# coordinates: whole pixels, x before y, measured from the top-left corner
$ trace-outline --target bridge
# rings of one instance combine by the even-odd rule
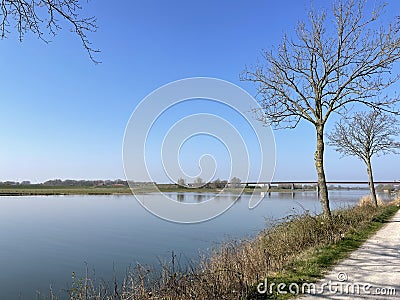
[[[295,190],[295,185],[314,185],[316,189],[317,193],[319,193],[318,181],[274,181],[270,182],[241,182],[241,185],[245,185],[246,187],[253,186],[258,186],[258,187],[262,186],[267,188],[267,192],[273,185],[280,185],[291,186],[291,190]],[[326,181],[327,186],[328,185],[369,185],[369,181]],[[374,181],[374,185],[380,184],[389,185],[400,187],[400,180],[395,180],[393,181]]]
[[[243,182],[240,184],[251,185],[258,185],[262,184],[266,185],[270,184],[271,185],[276,185],[283,184],[281,185],[300,184],[316,184],[319,182],[317,181],[274,181],[270,182]],[[325,183],[330,184],[346,184],[350,185],[367,184],[368,186],[369,182],[367,181],[328,181]],[[400,180],[397,180],[393,181],[374,181],[374,184],[385,184],[400,185]]]

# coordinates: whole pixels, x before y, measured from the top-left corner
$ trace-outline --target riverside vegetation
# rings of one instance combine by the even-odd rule
[[[117,195],[126,194],[131,195],[133,190],[136,193],[145,193],[149,191],[146,184],[138,184],[131,189],[125,180],[63,180],[57,180],[50,180],[42,183],[32,184],[29,182],[0,182],[0,196],[62,195]],[[251,193],[256,190],[264,192],[268,190],[259,186],[246,186],[238,184],[233,187],[225,180],[218,179],[199,187],[190,186],[181,186],[177,184],[155,184],[160,192],[179,192],[183,193],[192,192],[221,193],[219,192],[234,193]],[[297,184],[293,185],[289,183],[285,184],[279,184],[271,185],[268,191],[273,192],[313,191],[317,188],[312,184]],[[332,185],[327,188],[333,190],[341,190],[360,189],[360,187],[345,187]],[[395,190],[393,185],[378,185],[377,190],[382,191],[384,190],[391,191]],[[149,185],[153,189],[153,185]]]
[[[163,263],[157,268],[139,265],[132,267],[121,281],[115,279],[111,281],[98,280],[86,270],[85,275],[77,276],[73,273],[71,286],[66,290],[69,300],[100,299],[217,299],[279,299],[293,297],[290,293],[283,295],[276,292],[261,294],[257,292],[257,285],[267,278],[269,283],[294,283],[298,284],[316,282],[331,266],[357,248],[369,237],[386,223],[397,211],[400,205],[400,198],[390,203],[375,208],[368,199],[363,199],[358,206],[335,211],[330,219],[307,212],[300,215],[292,215],[261,232],[253,239],[227,242],[201,257],[198,263],[187,263],[184,268],[173,252],[170,260]],[[41,299],[64,299],[50,290],[49,295],[40,295]]]

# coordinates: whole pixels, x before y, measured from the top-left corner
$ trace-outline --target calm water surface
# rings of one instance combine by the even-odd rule
[[[158,265],[158,259],[168,259],[171,255],[171,251],[181,256],[183,261],[197,258],[200,251],[205,251],[227,239],[251,237],[273,220],[279,219],[295,212],[302,212],[306,209],[315,212],[320,212],[320,205],[314,192],[296,192],[295,194],[287,193],[274,193],[265,199],[253,210],[248,209],[248,196],[244,195],[224,214],[212,220],[197,224],[176,224],[159,219],[148,212],[131,195],[115,196],[43,196],[21,197],[0,197],[0,299],[25,299],[35,299],[38,290],[48,295],[50,284],[59,295],[67,296],[61,290],[66,288],[71,281],[71,273],[83,274],[86,262],[90,270],[95,270],[96,278],[112,279],[114,273],[123,274],[129,266],[137,263],[154,265]],[[369,191],[363,190],[331,191],[330,196],[332,209],[353,205]],[[170,197],[180,201],[190,202],[203,201],[210,198],[213,194],[183,193],[169,193]],[[226,201],[233,201],[236,197],[231,194],[224,197]],[[148,194],[149,198],[156,196]]]

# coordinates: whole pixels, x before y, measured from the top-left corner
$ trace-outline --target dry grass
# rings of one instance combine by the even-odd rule
[[[368,205],[373,206],[373,203],[371,195],[365,195],[359,200],[358,205],[360,206],[364,206]],[[382,206],[385,205],[385,204],[381,198],[377,195],[376,198],[377,198],[377,202],[378,206]]]
[[[370,205],[366,205],[333,212],[332,219],[327,219],[321,216],[308,214],[290,216],[285,221],[259,233],[253,240],[232,241],[224,244],[202,258],[199,263],[183,270],[176,261],[176,257],[173,253],[170,260],[157,269],[148,268],[139,265],[128,272],[122,282],[115,280],[110,283],[102,281],[98,282],[86,274],[83,278],[73,278],[71,287],[68,291],[70,300],[133,299],[251,299],[254,294],[254,287],[266,277],[279,273],[291,268],[295,260],[316,247],[335,244],[347,236],[364,228],[386,208],[375,208]],[[49,299],[58,299],[53,294]]]
[[[400,194],[399,192],[399,196],[394,200],[389,203],[391,205],[393,205],[400,206]]]

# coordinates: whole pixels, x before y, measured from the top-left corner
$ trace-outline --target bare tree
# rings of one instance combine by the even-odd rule
[[[241,179],[237,177],[233,177],[232,179],[231,177],[230,184],[232,188],[240,188],[241,184]]]
[[[202,178],[198,177],[196,177],[194,183],[193,182],[194,187],[195,187],[199,188],[204,186],[205,184]]]
[[[308,23],[298,22],[295,39],[285,36],[277,50],[263,50],[261,63],[251,68],[246,68],[241,75],[241,79],[255,83],[257,88],[257,97],[263,109],[256,115],[261,121],[272,124],[277,128],[295,128],[301,119],[307,121],[314,125],[316,133],[316,143],[315,162],[320,192],[320,200],[325,216],[330,217],[330,211],[324,164],[324,137],[325,125],[333,112],[345,114],[350,104],[359,103],[375,109],[399,113],[394,105],[400,100],[386,97],[377,98],[376,96],[399,79],[399,75],[394,76],[390,74],[393,64],[400,59],[400,31],[395,19],[385,27],[376,24],[383,9],[383,5],[368,15],[365,11],[365,1],[343,0],[334,3],[332,10],[332,18],[328,20],[326,11],[320,12],[310,11]]]
[[[186,179],[180,178],[179,178],[177,182],[178,186],[178,187],[183,188],[187,187],[185,180]]]
[[[65,21],[72,27],[71,30],[77,34],[81,41],[84,48],[88,53],[91,60],[95,63],[100,63],[94,58],[94,54],[100,51],[92,47],[87,35],[88,32],[95,32],[97,28],[95,17],[81,17],[80,14],[82,7],[79,0],[0,0],[0,33],[3,40],[10,34],[9,28],[15,26],[21,42],[27,32],[31,32],[47,43],[48,41],[45,37],[45,30],[50,36],[55,36],[62,27],[60,19]]]
[[[356,113],[351,119],[345,118],[341,122],[337,123],[333,131],[327,135],[329,140],[328,144],[336,147],[336,151],[340,152],[344,156],[355,156],[365,162],[369,178],[369,185],[373,204],[377,207],[377,202],[372,169],[371,158],[375,155],[382,155],[390,153],[396,153],[396,149],[400,149],[400,143],[395,141],[394,136],[400,135],[400,129],[398,121],[394,116],[382,113],[378,111],[372,111],[368,113],[364,112]]]

